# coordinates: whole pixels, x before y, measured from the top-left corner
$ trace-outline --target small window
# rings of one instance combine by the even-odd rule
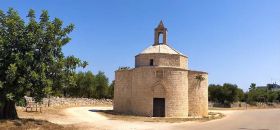
[[[150,66],[153,66],[154,64],[154,60],[152,59],[150,59]]]

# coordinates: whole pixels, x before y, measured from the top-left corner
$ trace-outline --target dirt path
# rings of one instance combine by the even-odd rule
[[[101,110],[112,110],[112,107],[75,107],[71,108],[68,108],[62,111],[62,115],[60,118],[54,117],[49,117],[47,120],[53,123],[64,125],[70,125],[70,124],[78,128],[83,129],[90,129],[97,130],[95,129],[102,130],[111,130],[109,129],[118,130],[126,130],[147,129],[151,129],[156,128],[157,125],[164,126],[171,125],[168,123],[157,123],[143,122],[135,121],[131,122],[129,121],[115,120],[111,120],[104,116],[96,112],[96,111]]]
[[[190,125],[200,123],[202,122],[197,122],[177,123],[153,122],[133,121],[112,120],[111,120],[104,116],[96,112],[96,111],[101,110],[112,110],[112,108],[110,107],[74,107],[72,108],[68,108],[63,111],[62,110],[63,117],[59,118],[50,118],[47,120],[53,123],[65,125],[72,124],[76,127],[82,129],[91,129],[95,130],[96,129],[100,130],[104,129],[109,130],[141,130],[146,129],[144,130],[163,129],[168,129],[174,127],[182,125],[180,124]],[[225,111],[222,113],[226,113],[228,115],[233,113],[235,111]]]
[[[69,124],[86,123],[91,123],[104,120],[109,120],[106,117],[99,114],[98,113],[89,111],[95,108],[91,107],[75,107],[71,108],[68,108],[62,111],[62,113],[60,114],[64,115],[59,118],[53,117],[54,118],[49,118],[48,120],[53,123],[65,125]],[[96,107],[95,109],[102,110],[105,110],[109,108],[105,107]]]
[[[95,111],[100,110],[111,110],[111,107],[74,107],[65,109],[56,115],[50,115],[45,119],[49,121],[58,124],[67,125],[71,125],[75,127],[80,129],[107,130],[169,130],[174,130],[172,129],[181,130],[186,130],[184,129],[193,130],[280,130],[280,109],[266,109],[244,110],[227,110],[219,111],[227,115],[224,118],[205,122],[198,122],[194,121],[179,123],[152,122],[134,121],[111,120]]]
[[[171,129],[182,130],[188,128],[188,130],[280,130],[280,109],[252,109],[250,110],[240,110],[229,113],[228,112],[226,117],[220,120],[215,120],[192,125],[188,125],[187,123],[183,123],[178,125],[168,127],[167,129]]]

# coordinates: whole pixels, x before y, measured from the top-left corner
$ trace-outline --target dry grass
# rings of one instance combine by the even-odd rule
[[[25,112],[25,109],[19,107],[17,108],[17,112],[18,114],[20,119],[12,120],[0,120],[0,130],[28,130],[32,129],[41,130],[50,130],[48,129],[55,130],[72,130],[76,129],[76,128],[70,125],[60,125],[49,122],[44,119],[58,117],[64,116],[61,112],[63,108],[44,108],[42,112]]]
[[[111,120],[117,120],[134,121],[152,122],[161,122],[174,123],[190,121],[207,121],[217,119],[224,118],[222,117],[226,116],[221,113],[219,113],[209,112],[209,113],[208,117],[198,118],[191,118],[193,117],[185,118],[175,118],[157,117],[147,117],[141,116],[125,115],[116,113],[111,110],[100,110],[102,111],[97,111],[101,114],[107,117]]]
[[[28,118],[43,119],[46,117],[51,116],[64,116],[61,111],[64,109],[62,108],[44,108],[42,112],[26,112],[25,109],[21,108],[17,108],[17,112],[20,118]]]
[[[74,128],[70,126],[63,126],[55,124],[49,122],[44,120],[26,119],[18,119],[14,120],[0,120],[0,129],[3,130],[27,130],[31,129],[42,130],[50,130],[48,129],[55,130],[69,130],[73,129],[74,130]]]

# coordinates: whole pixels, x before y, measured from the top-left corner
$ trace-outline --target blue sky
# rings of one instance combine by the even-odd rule
[[[264,85],[273,81],[280,83],[280,1],[276,0],[168,0],[141,0],[137,1],[133,0],[61,0],[0,0],[0,9],[6,11],[10,6],[18,11],[22,17],[26,16],[29,9],[35,9],[38,17],[43,9],[48,10],[51,17],[57,17],[63,20],[65,24],[75,23],[75,30],[71,33],[72,41],[63,50],[66,55],[73,55],[89,62],[89,66],[83,71],[90,70],[96,73],[100,70],[105,72],[108,76],[110,80],[114,80],[114,71],[120,66],[134,66],[134,56],[153,43],[153,31],[161,19],[168,29],[169,33],[168,41],[170,45],[189,57],[189,67],[194,70],[201,70],[209,72],[209,83],[222,84],[226,82],[236,84],[245,90],[249,87],[250,83],[254,82],[258,85]]]

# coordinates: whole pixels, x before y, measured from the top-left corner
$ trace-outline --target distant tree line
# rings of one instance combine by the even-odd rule
[[[247,92],[247,100],[249,103],[262,102],[280,102],[280,91],[273,91],[271,85],[272,84],[269,84],[265,87],[261,87],[257,88],[255,83],[253,83],[250,85],[249,92]]]
[[[63,93],[58,93],[57,92],[58,96],[70,97],[74,97],[93,98],[99,99],[104,98],[112,98],[113,96],[113,92],[114,80],[110,85],[108,79],[104,73],[104,72],[99,71],[95,76],[91,71],[86,71],[88,72],[79,72],[74,76],[75,84],[75,85],[67,87],[63,89]]]
[[[210,101],[223,104],[230,104],[234,102],[240,101],[244,101],[244,93],[242,89],[238,88],[238,86],[233,84],[226,83],[222,85],[209,84],[209,91],[208,89],[209,95],[209,101]]]
[[[280,102],[280,91],[274,91],[270,88],[272,88],[269,83],[266,87],[256,87],[256,84],[254,83],[251,84],[249,90],[250,91],[245,92],[236,85],[234,84],[224,83],[226,84],[220,85],[210,84],[208,90],[209,101],[218,103],[228,105],[235,102],[246,102],[250,104],[254,104],[258,102],[263,102],[267,103],[276,102]]]

